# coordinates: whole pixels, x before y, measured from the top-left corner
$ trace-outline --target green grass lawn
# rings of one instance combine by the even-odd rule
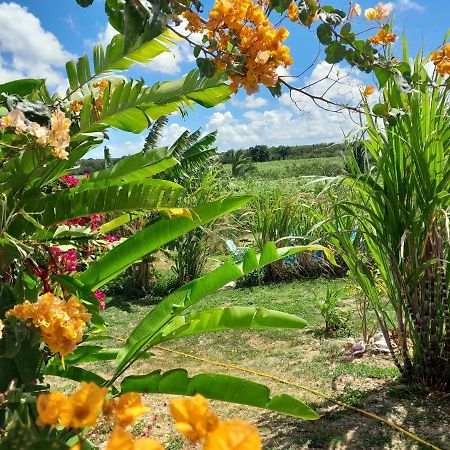
[[[191,375],[203,372],[215,372],[238,376],[267,384],[275,394],[286,393],[302,399],[314,407],[322,416],[320,420],[312,423],[267,413],[250,407],[212,402],[214,407],[222,417],[237,417],[252,421],[261,429],[265,449],[415,449],[420,447],[393,430],[298,389],[259,376],[242,373],[238,370],[216,366],[214,360],[260,371],[311,387],[329,395],[388,418],[430,440],[442,448],[450,448],[450,405],[448,400],[424,399],[422,393],[401,384],[397,371],[389,357],[368,352],[361,359],[352,359],[347,344],[351,337],[360,338],[360,322],[357,304],[357,291],[347,279],[320,279],[240,289],[221,291],[208,297],[196,305],[197,309],[217,306],[238,305],[257,305],[299,315],[308,321],[309,326],[303,330],[264,330],[256,332],[239,331],[212,333],[171,342],[157,348],[154,358],[137,362],[128,373],[142,374],[158,369],[166,370],[178,367],[185,367]],[[172,450],[186,448],[186,443],[175,433],[167,412],[167,403],[171,396],[154,395],[145,397],[153,412],[136,425],[135,432],[139,433],[151,423],[152,434]],[[118,338],[109,345],[114,345],[127,336],[133,327],[153,306],[141,302],[113,299],[105,311],[105,318],[109,325],[108,334]],[[334,335],[326,335],[316,300],[325,295],[328,286],[341,293],[343,308],[350,312],[351,318],[346,327]],[[101,362],[90,366],[102,375],[110,373],[114,367],[110,362]],[[204,362],[172,354],[168,350],[185,352],[209,360]],[[108,431],[100,427],[92,438],[98,442],[104,441],[104,433]]]

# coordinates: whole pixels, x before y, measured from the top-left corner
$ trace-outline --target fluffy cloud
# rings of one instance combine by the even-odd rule
[[[246,98],[242,101],[240,101],[235,98],[234,97],[231,101],[233,105],[239,108],[252,109],[261,108],[259,107],[265,106],[268,102],[265,98],[256,96],[257,95],[251,95]]]
[[[5,82],[19,77],[46,78],[49,85],[54,87],[65,83],[61,70],[72,55],[66,51],[55,35],[43,29],[39,19],[29,12],[26,8],[15,3],[0,3],[0,82]]]
[[[176,123],[171,123],[164,128],[161,134],[161,137],[159,141],[159,146],[163,147],[172,145],[184,131],[189,129]]]
[[[354,128],[355,124],[346,113],[327,112],[318,106],[308,97],[299,93],[293,93],[292,97],[285,92],[271,108],[263,111],[255,110],[247,110],[244,114],[237,116],[230,111],[222,112],[215,112],[211,115],[206,127],[207,131],[218,130],[218,145],[221,150],[226,150],[232,148],[244,148],[256,144],[279,145],[287,145],[302,144],[320,141],[339,141]],[[319,96],[325,93],[327,98],[337,101],[352,103],[358,101],[363,84],[357,73],[324,63],[320,63],[316,66],[311,75],[304,84],[309,86],[308,93]]]
[[[398,0],[396,3],[396,8],[400,11],[414,10],[419,12],[423,12],[425,11],[425,7],[417,2],[410,0]]]

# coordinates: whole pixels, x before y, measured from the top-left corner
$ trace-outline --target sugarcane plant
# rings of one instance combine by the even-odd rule
[[[397,75],[384,77],[380,72],[382,101],[371,108],[366,104],[366,129],[362,141],[370,157],[365,160],[371,166],[363,172],[355,157],[348,165],[349,174],[334,179],[331,185],[348,194],[344,200],[336,198],[333,217],[325,219],[321,224],[329,233],[330,242],[337,247],[375,312],[393,360],[404,378],[409,382],[418,382],[438,391],[450,392],[450,309],[449,286],[450,279],[449,246],[450,167],[449,80],[439,71],[439,51],[432,55],[436,64],[435,72],[430,76],[425,65],[429,59],[418,56],[410,63],[406,41],[404,47],[404,61]]]

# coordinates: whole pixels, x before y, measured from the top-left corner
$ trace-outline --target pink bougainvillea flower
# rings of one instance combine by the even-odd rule
[[[99,302],[99,310],[104,310],[106,306],[106,302],[104,299],[106,298],[106,294],[97,289],[92,294],[92,296],[96,298]]]
[[[112,243],[117,241],[120,239],[116,236],[107,234],[107,235],[104,236],[104,240],[106,240],[108,242]]]
[[[72,188],[76,187],[79,183],[79,180],[75,177],[67,174],[60,177],[60,182],[67,186],[68,188]]]

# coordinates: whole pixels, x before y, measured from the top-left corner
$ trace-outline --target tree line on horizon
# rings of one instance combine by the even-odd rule
[[[231,164],[233,152],[237,151],[241,151],[254,162],[264,162],[291,159],[314,158],[323,158],[340,156],[344,154],[345,148],[344,143],[318,143],[316,144],[285,146],[286,145],[274,146],[258,145],[244,149],[238,150],[230,150],[218,153],[218,159],[221,164]],[[113,165],[124,157],[116,158],[109,157],[107,162],[104,158],[87,158],[79,161],[79,166],[73,173],[80,175],[100,170],[108,166]]]

